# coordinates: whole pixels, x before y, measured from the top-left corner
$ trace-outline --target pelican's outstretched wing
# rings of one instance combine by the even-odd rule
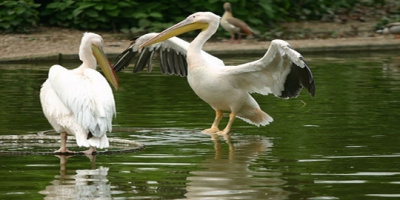
[[[283,98],[297,97],[304,86],[313,97],[315,94],[315,85],[313,76],[311,71],[301,54],[294,50],[286,41],[280,40],[273,40],[267,52],[261,59],[241,65],[224,67],[221,71],[221,75],[233,75],[237,81],[238,86],[245,89],[249,92],[254,92],[264,94],[272,93],[277,96]]]
[[[129,47],[123,52],[117,56],[115,63],[113,67],[116,72],[120,71],[128,66],[132,59],[138,54],[137,59],[134,66],[133,72],[136,73],[142,70],[147,67],[147,72],[152,72],[153,67],[151,62],[155,52],[158,52],[160,61],[160,69],[163,74],[172,74],[182,76],[184,77],[187,76],[187,62],[186,60],[187,50],[189,46],[189,43],[177,37],[173,37],[169,39],[162,42],[145,47],[142,49],[138,49],[139,46],[151,38],[157,35],[157,33],[149,33],[140,37]],[[201,52],[205,58],[217,63],[223,64],[223,61],[209,54],[204,51]]]
[[[74,73],[74,70],[68,70],[63,67],[58,65],[55,65],[50,68],[48,81],[58,98],[63,104],[74,116],[77,122],[85,129],[91,132],[93,136],[100,137],[104,135],[107,131],[111,132],[112,126],[111,122],[114,114],[116,113],[114,99],[111,88],[103,76],[95,70],[91,69],[86,69],[83,73],[83,77]],[[54,115],[57,115],[58,110],[54,110]]]

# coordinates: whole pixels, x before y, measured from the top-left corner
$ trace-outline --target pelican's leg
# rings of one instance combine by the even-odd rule
[[[66,132],[62,132],[61,134],[60,132],[61,140],[61,145],[59,150],[55,151],[55,153],[62,154],[73,154],[74,152],[67,149],[66,144],[67,138],[67,134]]]
[[[221,110],[216,110],[216,116],[212,125],[211,128],[203,130],[204,133],[215,133],[220,131],[218,127],[221,120],[223,116],[223,114]]]
[[[86,155],[91,155],[97,152],[96,148],[95,147],[91,147],[87,150],[82,152]]]
[[[229,117],[229,121],[225,128],[221,131],[217,132],[219,134],[223,135],[227,135],[229,132],[234,121],[236,117],[236,113],[232,113],[234,112],[230,113]]]

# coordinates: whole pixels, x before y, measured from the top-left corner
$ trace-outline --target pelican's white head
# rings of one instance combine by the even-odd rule
[[[216,22],[218,24],[219,24],[220,16],[217,15],[211,12],[196,12],[196,13],[189,15],[184,21],[186,20],[192,23],[204,23],[211,24],[214,22]]]
[[[103,40],[101,36],[97,34],[88,32],[83,34],[79,51],[79,57],[83,64],[82,66],[85,68],[89,68],[96,69],[97,63],[98,63],[103,72],[104,75],[115,88],[118,89],[118,81],[115,73],[107,57],[103,51]]]
[[[92,45],[96,46],[101,49],[103,48],[103,38],[99,35],[95,33],[84,33],[81,41],[81,45],[79,47],[79,58],[84,64],[93,69],[96,69],[97,63],[95,57],[93,57],[92,46]]]
[[[187,18],[180,22],[163,31],[159,34],[150,39],[139,46],[140,48],[154,44],[168,39],[174,36],[176,36],[193,30],[200,29],[204,32],[207,32],[205,39],[207,39],[217,31],[219,24],[220,18],[221,17],[211,12],[197,12],[187,17]]]
[[[97,34],[88,32],[87,32],[85,33],[84,33],[82,38],[79,50],[79,57],[82,62],[89,65],[92,65],[88,67],[94,68],[92,67],[96,68],[96,61],[93,55],[91,47],[92,45],[96,46],[101,49],[102,49],[103,44],[103,40],[101,36]]]

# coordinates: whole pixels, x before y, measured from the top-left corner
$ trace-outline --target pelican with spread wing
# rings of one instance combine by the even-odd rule
[[[156,51],[160,53],[161,69],[162,73],[187,76],[188,83],[197,95],[215,110],[216,116],[210,128],[202,132],[209,133],[228,134],[236,117],[256,126],[266,125],[273,121],[272,117],[263,111],[255,100],[250,94],[255,93],[266,95],[271,93],[278,97],[285,98],[297,97],[304,86],[313,97],[315,94],[315,85],[312,73],[302,56],[283,40],[273,40],[266,54],[259,60],[235,66],[225,66],[223,61],[205,52],[202,48],[206,41],[216,32],[219,25],[220,17],[210,12],[199,12],[191,15],[182,21],[158,34],[147,34],[141,37],[119,56],[114,66],[115,71],[119,71],[127,66],[134,55],[139,54],[135,67],[134,72],[142,71],[146,66],[149,72],[152,68],[151,59]],[[202,30],[190,44],[174,36],[196,29]],[[222,111],[230,111],[229,121],[224,129],[220,130],[218,126],[223,116]]]
[[[91,147],[83,153],[90,154],[96,153],[96,148],[108,148],[109,142],[106,133],[111,132],[112,126],[112,119],[116,112],[114,98],[112,90],[107,81],[96,69],[98,63],[106,77],[115,88],[118,89],[118,81],[110,64],[102,49],[103,41],[100,35],[92,33],[85,33],[82,38],[79,50],[79,58],[83,62],[77,69],[69,70],[59,65],[54,65],[50,68],[47,79],[42,86],[40,93],[40,98],[44,114],[52,126],[61,136],[61,147],[55,153],[67,154],[72,152],[68,150],[66,146],[67,134],[75,135],[78,146]]]

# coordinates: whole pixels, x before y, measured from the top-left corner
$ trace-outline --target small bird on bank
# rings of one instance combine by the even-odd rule
[[[382,30],[378,30],[377,32],[379,33],[386,34],[394,34],[396,38],[400,39],[400,22],[393,22],[395,23],[390,23],[385,26]]]
[[[231,34],[231,38],[230,41],[231,43],[235,42],[239,43],[241,40],[241,36],[243,35],[247,35],[247,38],[253,38],[255,34],[256,35],[254,31],[243,21],[237,18],[233,17],[231,5],[229,2],[225,2],[227,3],[224,3],[223,7],[225,11],[221,19],[220,23],[223,28]],[[236,33],[238,35],[238,39],[239,40],[235,41],[235,37]]]

